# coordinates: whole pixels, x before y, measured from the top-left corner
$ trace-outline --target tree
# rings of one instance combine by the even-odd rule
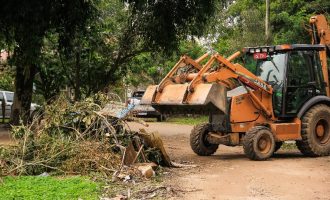
[[[62,46],[58,45],[59,34],[53,31],[48,32],[44,40],[41,63],[38,69],[37,83],[37,88],[43,93],[46,99],[50,99],[58,94],[59,90],[65,86],[68,86],[74,89],[75,99],[78,100],[84,96],[88,96],[105,88],[110,84],[114,84],[123,78],[126,70],[123,66],[126,63],[133,57],[144,50],[141,44],[141,38],[138,34],[134,26],[129,18],[129,13],[124,4],[116,0],[109,0],[105,1],[101,1],[96,5],[97,9],[98,17],[88,21],[86,24],[87,30],[76,29],[73,33],[74,35],[69,41],[68,45]]]
[[[172,68],[180,58],[183,55],[187,55],[194,59],[196,59],[208,51],[200,45],[194,40],[185,40],[181,41],[177,51],[176,51],[171,55],[166,55],[149,52],[145,52],[140,54],[136,56],[126,65],[127,69],[126,83],[135,87],[145,87],[150,84],[158,84],[164,77]]]
[[[271,2],[271,13],[277,13],[272,15],[271,16],[271,23],[274,34],[273,33],[274,42],[275,44],[290,43],[310,43],[311,41],[310,37],[307,31],[309,27],[309,20],[310,16],[321,13],[329,17],[330,9],[330,3],[328,0],[298,1],[289,0],[281,1],[277,0]]]
[[[177,48],[180,40],[188,35],[201,35],[206,24],[214,12],[217,0],[183,0],[140,1],[128,0],[123,5],[116,1],[96,0],[14,0],[0,3],[0,35],[5,37],[5,42],[14,48],[13,63],[16,67],[15,92],[12,121],[17,125],[21,116],[25,123],[28,117],[35,75],[39,72],[38,80],[49,85],[42,90],[51,89],[54,93],[58,92],[58,87],[54,87],[54,81],[59,81],[55,71],[60,66],[64,67],[62,72],[67,73],[65,79],[74,87],[77,100],[81,95],[81,91],[85,90],[87,94],[105,87],[109,84],[117,81],[126,71],[122,66],[139,53],[152,50],[157,51],[161,50],[168,52]],[[127,13],[123,17],[124,22],[119,27],[119,36],[113,31],[107,36],[107,29],[101,26],[105,24],[111,25],[112,14],[110,12],[118,8]],[[46,55],[48,36],[53,38],[56,51],[50,51]],[[60,63],[53,61],[54,55],[60,56]],[[83,87],[82,81],[89,81],[88,88]],[[84,77],[90,78],[92,71],[95,76],[90,79]],[[95,83],[95,89],[90,86]],[[104,59],[107,55],[111,59]],[[105,23],[99,22],[105,19]],[[48,67],[49,63],[53,67]]]
[[[238,0],[236,1],[228,1],[229,3],[223,12],[217,13],[217,20],[214,24],[218,38],[217,42],[214,44],[214,48],[218,51],[227,55],[242,48],[242,47],[247,46],[266,45],[266,39],[264,35],[265,0]],[[326,0],[299,1],[287,0],[272,0],[270,7],[270,17],[271,33],[270,44],[301,43],[310,43],[310,37],[307,30],[309,25],[308,22],[310,16],[319,13],[329,16],[330,8],[330,2]]]
[[[12,120],[13,124],[18,124],[21,116],[23,122],[27,122],[32,97],[33,83],[37,68],[40,62],[40,57],[43,44],[43,40],[47,32],[52,29],[59,33],[60,37],[60,41],[63,46],[67,46],[69,40],[72,35],[73,30],[78,29],[85,29],[84,25],[86,21],[94,16],[94,5],[92,1],[74,0],[23,0],[13,0],[11,1],[5,1],[1,3],[0,12],[0,35],[5,35],[6,43],[14,46],[13,63],[16,67],[15,92],[14,102],[12,116]]]
[[[83,96],[87,96],[95,92],[102,90],[110,85],[116,85],[116,82],[122,80],[126,73],[140,72],[141,66],[145,66],[144,70],[148,77],[150,74],[157,75],[160,64],[156,68],[154,64],[156,62],[165,62],[163,55],[160,55],[159,49],[166,49],[170,52],[169,47],[157,46],[156,45],[150,46],[150,40],[145,39],[147,34],[143,31],[147,23],[142,20],[145,16],[140,14],[144,10],[149,9],[144,6],[138,7],[139,11],[135,10],[134,3],[131,5],[120,3],[116,0],[109,0],[107,1],[100,1],[97,6],[99,17],[94,20],[87,23],[88,29],[85,31],[75,30],[75,37],[71,40],[71,44],[64,47],[53,45],[57,42],[50,42],[53,34],[48,37],[43,53],[45,54],[40,72],[40,88],[44,94],[49,95],[51,90],[55,92],[50,95],[55,96],[62,84],[54,85],[52,79],[60,79],[64,83],[74,89],[76,100]],[[50,75],[56,73],[56,77],[47,78],[46,73]],[[164,30],[162,31],[169,32],[174,30]],[[58,77],[61,73],[63,78]],[[160,68],[164,73],[166,70]],[[153,39],[158,41],[158,37]],[[134,76],[130,76],[132,81]],[[157,60],[153,63],[151,60]],[[57,69],[57,73],[53,70]],[[142,59],[145,62],[141,63]],[[155,51],[158,53],[151,53]],[[50,89],[54,86],[56,88]],[[148,62],[144,59],[147,58]]]
[[[145,40],[145,45],[155,50],[161,50],[170,51],[178,47],[180,40],[185,39],[187,35],[202,36],[206,27],[211,20],[216,10],[223,1],[215,0],[125,0],[129,3],[129,7],[132,12],[132,17],[139,20],[133,22],[138,23],[137,28]]]

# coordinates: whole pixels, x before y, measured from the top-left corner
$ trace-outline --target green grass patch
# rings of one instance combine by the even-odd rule
[[[191,125],[195,125],[208,122],[208,116],[192,116],[190,117],[169,117],[167,120],[167,122],[179,124]]]
[[[281,147],[281,149],[286,150],[296,150],[297,148],[295,143],[288,143],[284,142]]]
[[[6,118],[3,120],[4,119],[0,117],[0,123],[9,123],[10,119],[8,118]]]
[[[36,200],[40,199],[45,200],[55,200],[59,199],[72,200],[76,200],[79,198],[86,200],[99,199],[98,195],[99,195],[101,189],[100,184],[92,181],[85,177],[78,177],[60,178],[48,177],[26,176],[19,177],[4,177],[2,184],[0,181],[0,199],[7,200],[5,199],[26,200]]]

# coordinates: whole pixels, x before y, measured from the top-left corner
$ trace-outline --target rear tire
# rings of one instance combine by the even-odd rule
[[[197,155],[204,156],[208,156],[214,154],[217,150],[219,145],[217,144],[210,144],[206,139],[206,137],[209,131],[209,124],[198,124],[200,125],[196,125],[191,132],[190,137],[190,144],[192,149]]]
[[[275,148],[275,140],[273,135],[269,128],[262,126],[256,126],[247,131],[243,139],[243,148],[246,155],[246,156],[252,160],[259,160],[257,161],[265,160],[269,158],[273,155]]]
[[[295,141],[298,148],[304,155],[312,157],[321,156],[326,156],[330,154],[330,110],[329,106],[322,104],[313,107],[305,113],[302,119],[302,127],[301,134],[302,140]]]

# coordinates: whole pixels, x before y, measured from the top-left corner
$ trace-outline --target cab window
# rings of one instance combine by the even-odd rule
[[[317,87],[315,77],[315,72],[314,74],[316,60],[315,59],[314,52],[308,51],[291,51],[290,54],[288,63],[287,84],[286,104],[285,108],[286,114],[296,114],[304,103],[309,99],[314,96],[315,96]]]

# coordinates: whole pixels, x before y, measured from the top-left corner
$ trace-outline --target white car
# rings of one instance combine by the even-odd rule
[[[0,119],[3,118],[2,103],[4,101],[6,106],[5,107],[5,118],[10,118],[11,116],[13,102],[14,96],[14,92],[8,91],[0,91]],[[31,113],[40,105],[34,104],[36,103],[31,103],[30,113]]]
[[[141,98],[142,98],[145,92],[146,91],[136,91],[132,93],[132,97],[128,99],[128,104],[132,104],[135,105],[135,106],[132,111],[134,116],[142,118],[157,118],[157,121],[161,121],[165,119],[163,115],[156,110],[150,105],[140,105]]]

